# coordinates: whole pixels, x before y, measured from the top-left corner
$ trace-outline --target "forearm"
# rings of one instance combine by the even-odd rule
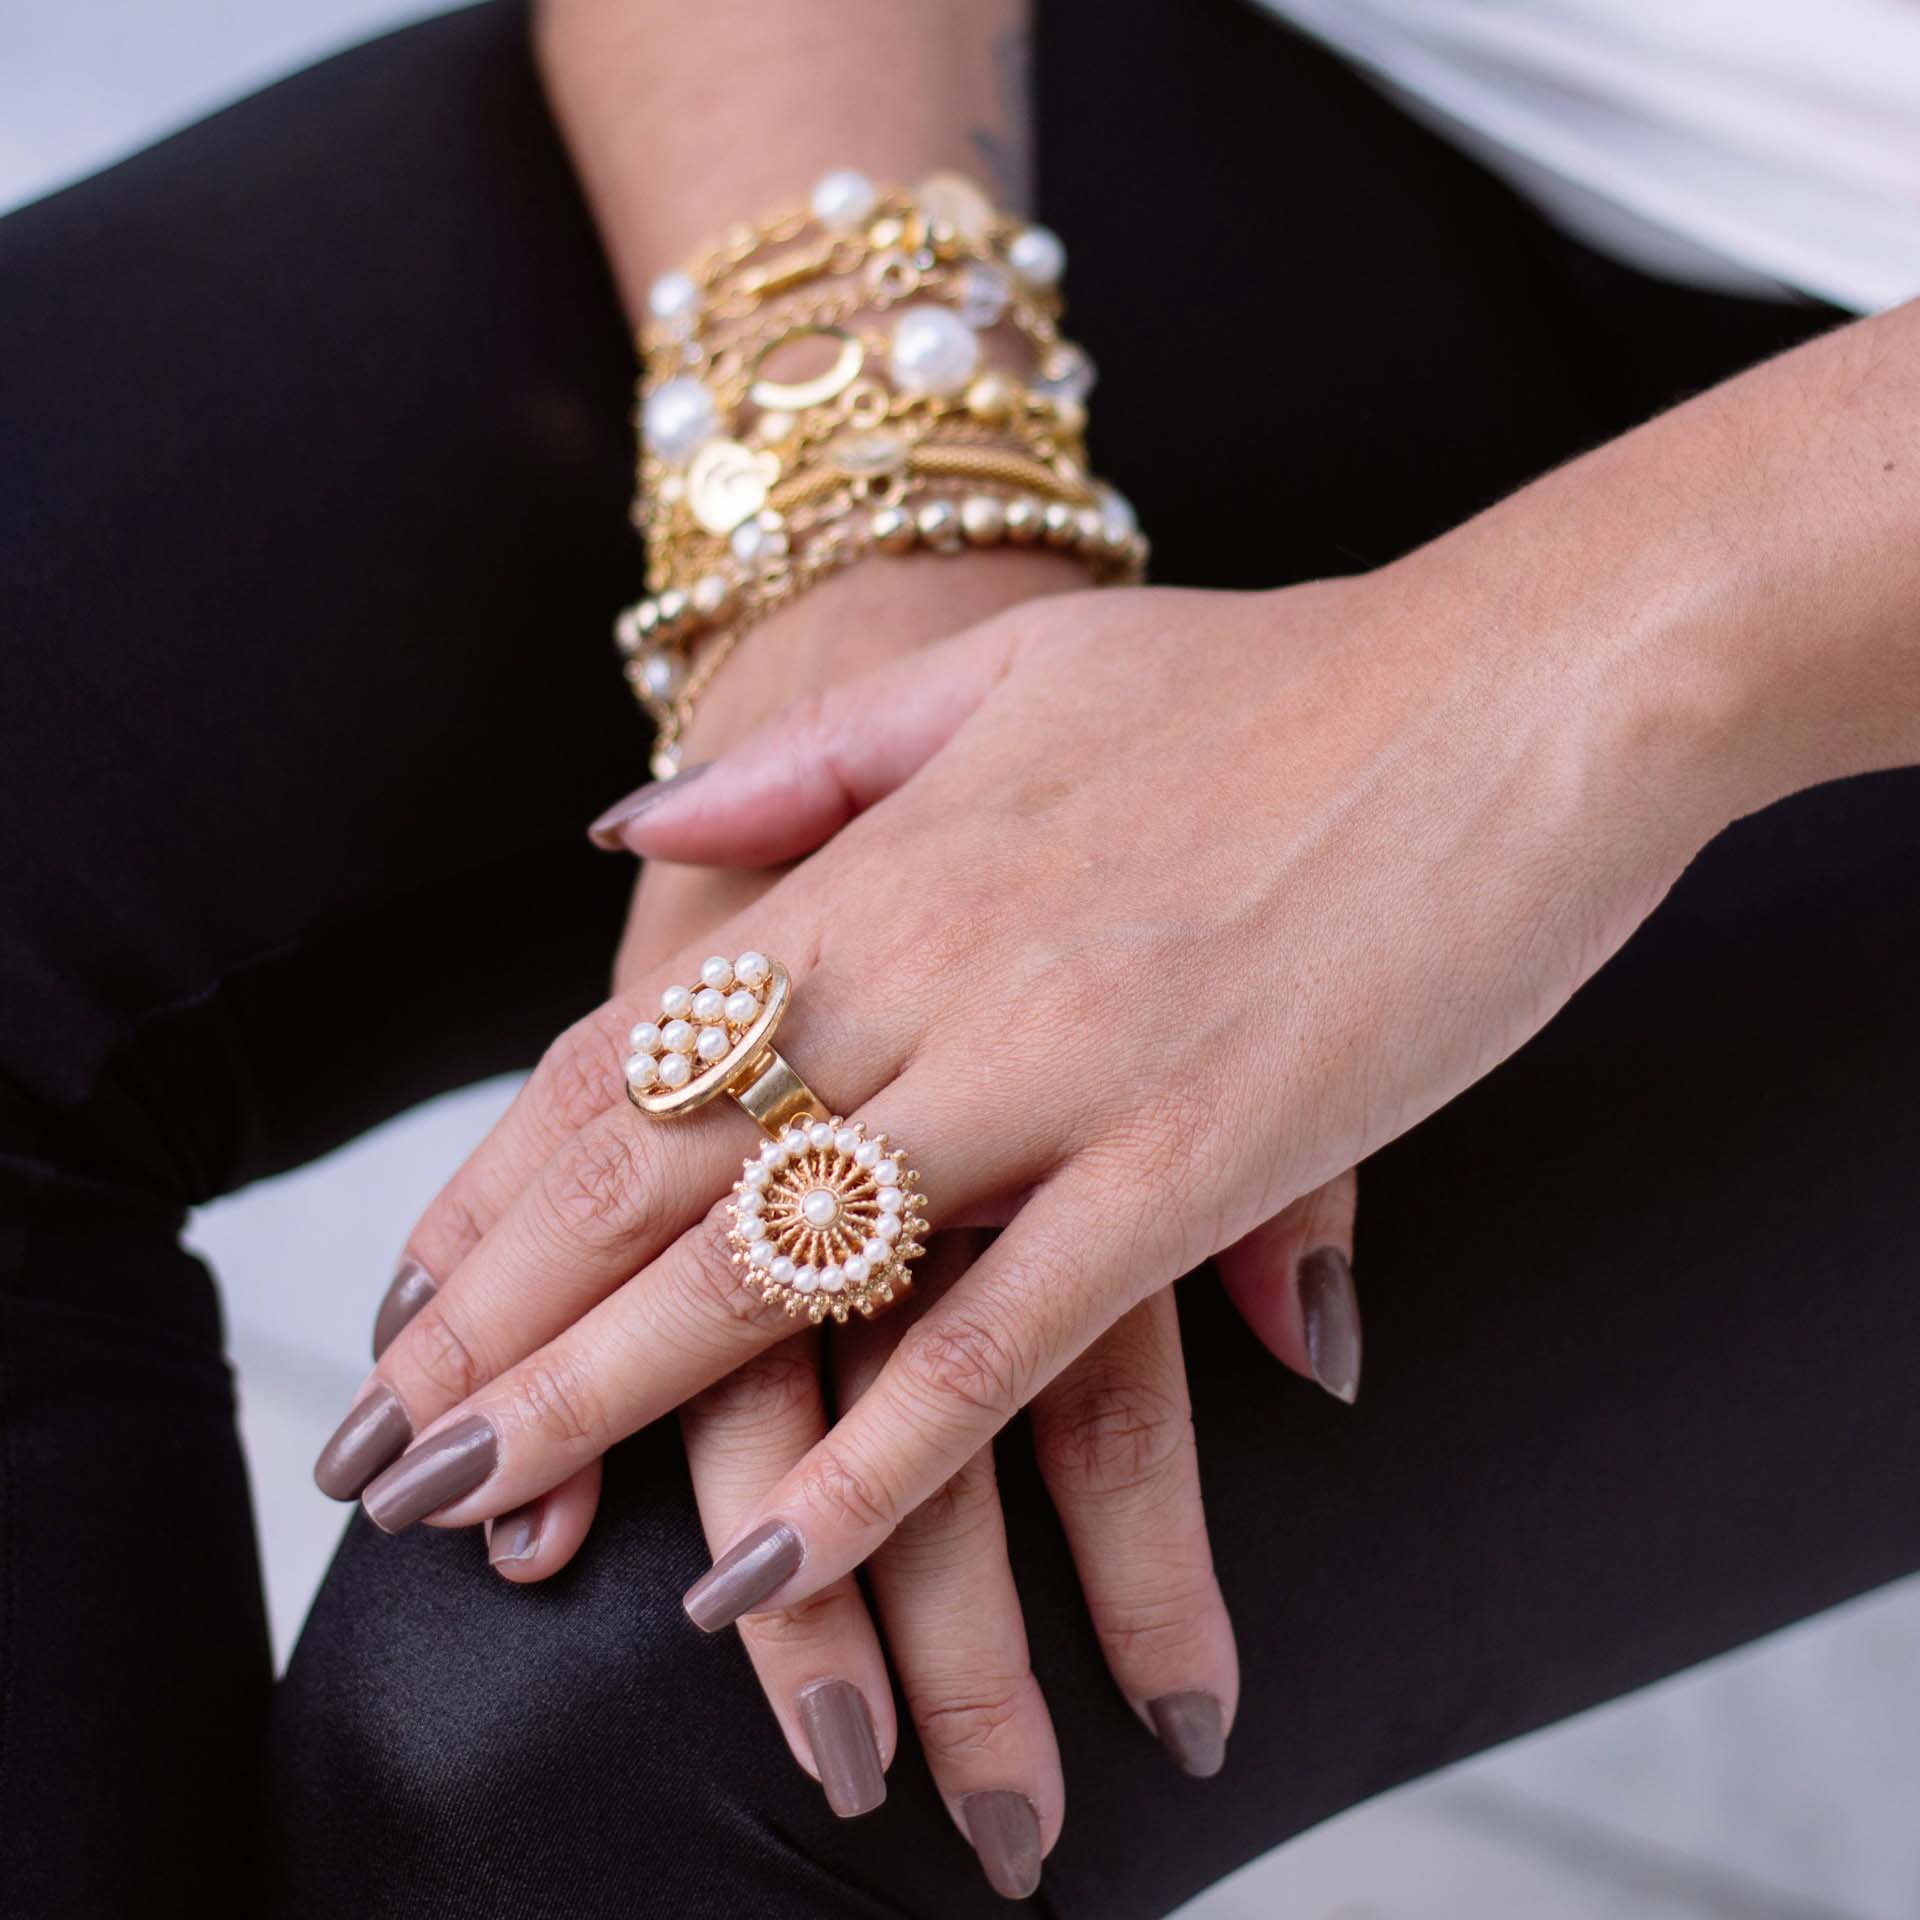
[[[1406,572],[1464,611],[1479,638],[1496,631],[1498,670],[1539,674],[1543,697],[1582,701],[1625,725],[1650,769],[1672,770],[1731,816],[1820,779],[1920,760],[1920,301],[1834,332],[1734,379],[1547,476],[1409,559]]]
[[[1026,196],[1024,65],[1025,0],[703,0],[538,0],[535,31],[538,63],[631,314],[640,314],[647,282],[729,226],[798,196],[831,167],[855,166],[878,180],[910,180],[949,167],[983,178],[1004,202]]]

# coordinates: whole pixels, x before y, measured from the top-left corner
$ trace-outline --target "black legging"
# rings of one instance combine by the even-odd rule
[[[582,823],[642,774],[644,746],[604,637],[640,566],[625,520],[630,352],[594,238],[535,90],[518,8],[491,5],[395,35],[280,86],[0,225],[0,479],[5,697],[0,702],[0,1365],[0,1900],[9,1916],[943,1916],[998,1910],[907,1741],[881,1814],[843,1827],[787,1757],[736,1641],[691,1631],[677,1597],[705,1562],[673,1422],[616,1448],[595,1533],[574,1567],[535,1591],[493,1577],[473,1536],[350,1528],[273,1709],[253,1545],[211,1280],[175,1241],[183,1207],[300,1161],[438,1090],[519,1064],[600,994],[631,875],[583,845]],[[1206,1784],[1179,1777],[1109,1684],[1019,1428],[1000,1450],[1014,1558],[1069,1783],[1069,1816],[1040,1903],[1091,1920],[1154,1916],[1255,1853],[1382,1788],[1696,1661],[1920,1565],[1920,1291],[1920,995],[1920,780],[1900,774],[1823,788],[1723,835],[1619,958],[1522,1054],[1366,1167],[1358,1267],[1370,1334],[1366,1395],[1352,1413],[1278,1370],[1200,1276],[1181,1290],[1212,1536],[1245,1667],[1227,1771]],[[1584,253],[1323,55],[1232,5],[1043,8],[1039,98],[1045,211],[1073,243],[1074,320],[1101,363],[1100,453],[1154,532],[1161,578],[1252,587],[1382,562],[1556,461],[1835,317],[1667,288]],[[340,1275],[372,1312],[386,1275]]]

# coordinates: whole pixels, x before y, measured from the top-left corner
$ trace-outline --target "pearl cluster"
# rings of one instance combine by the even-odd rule
[[[773,967],[764,955],[749,951],[732,960],[717,955],[702,962],[699,986],[671,985],[660,994],[660,1021],[642,1021],[631,1028],[624,1077],[634,1091],[675,1090],[688,1084],[695,1072],[722,1063],[763,1010]]]
[[[746,1162],[732,1199],[729,1237],[735,1261],[765,1300],[782,1302],[790,1314],[844,1322],[851,1310],[869,1316],[909,1283],[908,1264],[923,1251],[924,1206],[915,1175],[883,1134],[869,1135],[863,1123],[836,1118],[792,1123]]]
[[[1082,436],[1096,369],[1086,352],[1058,332],[1065,247],[1053,232],[998,211],[975,184],[955,174],[932,175],[909,191],[882,187],[856,169],[838,168],[818,179],[804,205],[734,231],[694,268],[661,274],[647,289],[636,522],[648,536],[648,595],[618,614],[614,632],[634,694],[656,721],[655,776],[678,772],[681,737],[698,698],[745,632],[829,573],[873,551],[950,553],[1004,542],[1051,545],[1083,556],[1098,581],[1142,578],[1147,549],[1128,503],[1088,477]],[[993,363],[988,336],[1023,339],[1032,359],[1024,379]],[[802,379],[782,373],[803,340],[834,347],[829,366]]]

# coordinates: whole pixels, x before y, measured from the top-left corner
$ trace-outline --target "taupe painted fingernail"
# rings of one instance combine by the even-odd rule
[[[1039,1824],[1034,1809],[1024,1796],[1013,1791],[995,1790],[965,1795],[960,1803],[963,1818],[988,1882],[995,1892],[1011,1900],[1028,1898],[1039,1886],[1042,1862]]]
[[[589,826],[588,836],[594,844],[606,850],[618,850],[623,844],[620,829],[643,815],[670,796],[681,791],[711,765],[712,761],[701,761],[686,767],[668,779],[652,782],[636,790],[610,807]]]
[[[327,1497],[342,1501],[353,1500],[367,1483],[401,1453],[413,1436],[410,1418],[390,1387],[378,1382],[351,1409],[319,1454],[312,1473],[316,1484]]]
[[[821,1785],[833,1813],[846,1820],[877,1809],[886,1799],[886,1784],[873,1720],[862,1691],[842,1679],[825,1679],[807,1686],[795,1698]]]
[[[1308,1253],[1299,1263],[1298,1282],[1310,1364],[1316,1381],[1331,1395],[1352,1405],[1359,1389],[1362,1353],[1361,1323],[1350,1264],[1338,1247],[1326,1246]]]
[[[365,1488],[361,1501],[370,1518],[384,1531],[395,1534],[474,1490],[490,1475],[496,1463],[498,1443],[493,1427],[481,1416],[468,1416],[412,1447]]]
[[[1182,1772],[1196,1778],[1209,1778],[1221,1771],[1226,1753],[1222,1707],[1218,1697],[1201,1689],[1171,1692],[1148,1701],[1147,1710],[1157,1736]]]
[[[405,1326],[436,1292],[436,1284],[424,1265],[408,1256],[402,1261],[378,1309],[372,1340],[374,1360],[378,1360]]]
[[[545,1516],[545,1500],[537,1499],[492,1520],[489,1531],[488,1550],[490,1564],[497,1567],[505,1563],[530,1560],[537,1551]]]
[[[769,1520],[730,1548],[684,1596],[683,1607],[694,1624],[706,1633],[717,1632],[757,1606],[793,1576],[805,1554],[799,1534],[784,1521]]]

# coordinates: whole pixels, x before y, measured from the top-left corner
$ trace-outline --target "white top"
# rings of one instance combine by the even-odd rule
[[[1799,290],[1856,311],[1877,310],[1920,292],[1920,0],[1260,0],[1374,74],[1411,109],[1537,202],[1557,222],[1591,244],[1654,273],[1738,292]]]

